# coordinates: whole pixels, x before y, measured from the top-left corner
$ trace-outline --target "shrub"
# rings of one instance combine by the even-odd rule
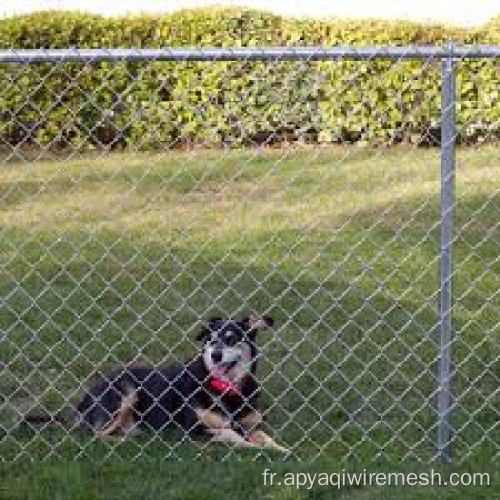
[[[440,61],[391,61],[374,59],[370,61],[310,62],[190,62],[15,64],[0,66],[0,138],[11,145],[31,142],[80,148],[126,146],[143,149],[183,143],[231,144],[273,142],[287,140],[324,141],[358,141],[374,144],[389,144],[402,141],[429,145],[439,141],[440,109]],[[203,9],[156,17],[105,18],[89,14],[46,12],[0,20],[0,48],[111,48],[294,45],[440,45],[450,38],[459,43],[479,43],[497,37],[494,26],[478,30],[454,29],[441,26],[405,22],[296,20],[245,9]],[[461,140],[472,142],[499,138],[498,72],[491,60],[461,61],[458,77],[459,90],[458,123]]]

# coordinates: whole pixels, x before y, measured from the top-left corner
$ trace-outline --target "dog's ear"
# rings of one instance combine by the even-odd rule
[[[218,317],[214,317],[209,320],[207,324],[202,326],[201,330],[195,339],[200,341],[203,340],[210,338],[211,334],[212,331],[217,330],[222,320],[223,319]]]
[[[210,338],[210,329],[203,325],[200,331],[196,337],[196,340],[200,341],[203,340]]]
[[[268,316],[262,316],[255,314],[251,314],[250,317],[243,318],[242,322],[249,338],[253,340],[259,331],[264,330],[274,325],[274,320]]]

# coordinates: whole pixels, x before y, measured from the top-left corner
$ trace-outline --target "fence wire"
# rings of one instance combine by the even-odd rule
[[[257,336],[261,351],[257,373],[262,393],[257,407],[264,417],[262,428],[296,458],[311,461],[328,455],[341,461],[466,459],[477,456],[498,457],[500,442],[499,348],[500,320],[500,175],[497,110],[498,80],[497,47],[449,47],[206,49],[147,51],[0,51],[1,266],[0,271],[0,455],[7,460],[51,459],[189,459],[207,455],[218,461],[236,456],[276,458],[275,452],[237,449],[231,445],[193,439],[181,429],[162,432],[147,430],[126,439],[103,440],[93,432],[70,425],[32,425],[28,415],[56,415],[70,423],[87,387],[113,369],[147,365],[158,367],[197,356],[202,346],[194,339],[209,317],[240,318],[255,312],[273,317],[275,325]],[[451,78],[447,92],[441,84],[441,59]],[[443,272],[443,256],[449,258],[449,274]]]

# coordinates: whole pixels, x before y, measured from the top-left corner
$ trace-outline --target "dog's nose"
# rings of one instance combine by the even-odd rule
[[[221,351],[212,351],[211,356],[213,361],[217,363],[219,363],[222,359],[223,356]]]

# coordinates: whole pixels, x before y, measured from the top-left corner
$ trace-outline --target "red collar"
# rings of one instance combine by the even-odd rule
[[[211,390],[215,392],[223,395],[234,396],[240,396],[242,393],[242,387],[241,383],[238,383],[221,379],[214,376],[210,375],[207,380],[207,385]],[[243,380],[247,378],[249,375],[248,373],[244,376]]]

